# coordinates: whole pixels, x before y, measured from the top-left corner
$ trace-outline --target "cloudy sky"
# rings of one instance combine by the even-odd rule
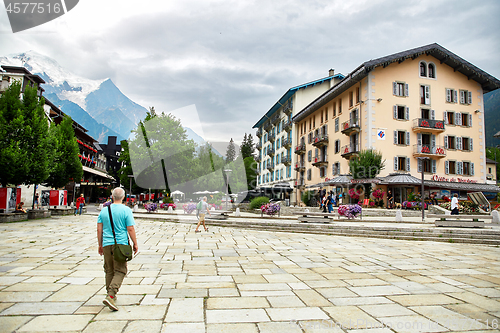
[[[4,7],[0,9],[0,56],[33,50],[53,58],[69,70],[81,76],[93,79],[111,78],[125,95],[145,107],[154,106],[157,111],[169,111],[195,104],[202,124],[205,138],[214,141],[241,140],[244,133],[255,133],[252,127],[290,87],[327,76],[329,69],[346,74],[365,61],[408,49],[436,42],[494,76],[500,79],[500,0],[467,1],[463,0],[287,0],[202,0],[137,1],[125,0],[82,0],[72,11],[51,22],[13,35]],[[184,117],[182,124],[189,127],[190,117]]]

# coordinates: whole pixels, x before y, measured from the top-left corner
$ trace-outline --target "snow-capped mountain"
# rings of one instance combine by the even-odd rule
[[[78,76],[60,66],[55,60],[33,51],[4,57],[0,57],[0,65],[22,66],[28,69],[31,73],[36,74],[43,78],[47,83],[42,86],[45,90],[44,96],[60,107],[66,113],[89,130],[89,134],[102,143],[107,135],[117,135],[120,140],[128,138],[131,130],[135,128],[137,123],[146,116],[146,109],[132,101],[119,90],[110,79],[94,80]]]

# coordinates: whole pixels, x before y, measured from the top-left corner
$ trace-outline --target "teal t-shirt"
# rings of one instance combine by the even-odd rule
[[[111,207],[116,237],[116,243],[126,245],[128,243],[127,227],[135,225],[132,210],[128,207],[122,204],[112,204]],[[103,246],[106,246],[115,244],[113,234],[109,217],[109,209],[105,206],[101,211],[98,217],[97,223],[103,223]]]

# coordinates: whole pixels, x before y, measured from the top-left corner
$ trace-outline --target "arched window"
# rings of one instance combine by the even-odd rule
[[[427,67],[425,62],[420,62],[420,76],[423,77],[427,77]]]
[[[435,78],[435,65],[433,64],[429,64],[428,67],[428,74],[429,78]]]

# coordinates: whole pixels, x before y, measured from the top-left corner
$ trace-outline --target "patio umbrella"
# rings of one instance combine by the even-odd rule
[[[172,191],[171,195],[183,195],[184,193],[178,190],[177,190],[173,192]]]

